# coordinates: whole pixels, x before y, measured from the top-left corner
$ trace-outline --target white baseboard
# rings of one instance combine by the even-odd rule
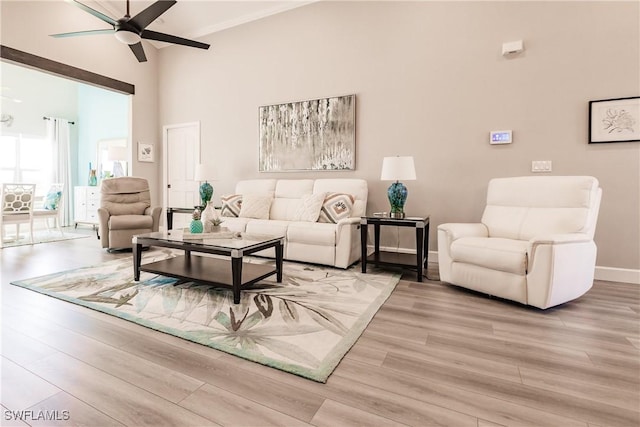
[[[631,269],[597,266],[595,268],[595,280],[612,281],[625,283],[640,284],[640,270],[636,269]],[[392,247],[382,247],[381,245],[380,249],[385,251],[403,253],[414,254],[416,253],[415,249]],[[429,258],[428,256],[429,263],[437,263],[438,257],[438,251],[429,251]],[[371,252],[373,251],[373,245],[368,245]]]
[[[596,266],[595,271],[595,280],[611,281],[627,283],[638,284],[640,285],[640,270],[634,269],[629,269],[608,267]]]

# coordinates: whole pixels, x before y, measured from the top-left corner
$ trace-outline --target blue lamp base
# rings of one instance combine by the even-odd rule
[[[403,184],[397,181],[388,188],[388,197],[391,207],[390,213],[390,217],[393,218],[401,219],[405,217],[404,208],[408,193],[407,188]]]
[[[200,185],[199,189],[199,193],[201,201],[203,206],[206,206],[207,204],[211,199],[213,195],[213,187],[206,181]]]

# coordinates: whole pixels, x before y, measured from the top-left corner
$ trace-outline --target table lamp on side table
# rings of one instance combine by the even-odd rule
[[[408,193],[407,188],[399,180],[416,180],[416,174],[413,156],[395,157],[384,157],[382,167],[381,180],[388,180],[395,181],[388,189],[388,196],[391,207],[390,213],[390,217],[400,219],[405,218],[404,207]]]

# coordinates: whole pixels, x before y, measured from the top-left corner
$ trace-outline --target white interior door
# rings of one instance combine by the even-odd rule
[[[177,208],[192,208],[199,204],[199,183],[193,179],[196,166],[200,161],[200,126],[199,122],[174,125],[163,126],[163,140],[165,157],[164,162],[163,177],[165,193],[163,206],[165,213],[168,207]],[[190,214],[180,214],[176,213],[173,217],[173,229],[187,227],[191,219]]]

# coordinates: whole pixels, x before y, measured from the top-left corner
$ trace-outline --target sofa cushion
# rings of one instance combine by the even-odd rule
[[[299,199],[307,195],[312,194],[313,190],[314,180],[310,179],[283,179],[277,181],[275,191],[275,198],[282,198]]]
[[[550,176],[546,177],[530,177],[498,178],[490,181],[487,194],[487,203],[481,222],[487,226],[490,236],[524,240],[528,240],[541,233],[547,234],[580,233],[592,234],[595,222],[591,216],[592,208],[599,200],[599,184],[596,178],[583,176]]]
[[[247,224],[245,229],[246,233],[266,235],[275,236],[286,236],[287,229],[291,222],[289,221],[274,220],[262,219],[251,219]]]
[[[475,265],[491,269],[525,276],[527,269],[527,258],[528,242],[526,241],[498,238],[470,237],[466,237],[455,240],[451,245],[450,251],[453,263],[458,262]]]
[[[275,196],[271,206],[269,218],[277,220],[295,220],[297,212],[303,205],[303,198],[312,194],[313,188],[313,180],[308,179],[296,180],[298,179],[286,180],[277,180],[275,191]]]
[[[287,241],[291,243],[302,243],[314,245],[329,246],[334,246],[336,243],[336,225],[329,223],[321,223],[317,222],[313,223],[305,222],[291,222],[287,230]]]
[[[273,199],[273,195],[257,194],[244,194],[242,198],[242,202],[239,217],[242,218],[269,219],[270,208]]]
[[[340,219],[349,218],[353,209],[354,198],[351,194],[337,193],[331,193],[326,195],[319,216],[318,222],[325,223],[337,223]]]
[[[302,198],[300,203],[294,215],[293,221],[317,222],[326,196],[323,192],[316,194],[311,194]]]
[[[232,195],[221,196],[221,216],[226,217],[237,217],[239,216],[242,204],[242,195],[238,194],[232,194]]]
[[[116,215],[109,218],[109,231],[120,230],[143,229],[147,229],[151,230],[153,226],[153,217],[149,215]]]
[[[272,202],[269,215],[269,219],[280,220],[294,220],[297,211],[302,205],[302,199],[294,198],[274,198]]]
[[[245,194],[249,193],[260,194],[268,194],[274,196],[276,185],[277,180],[273,179],[255,179],[251,180],[244,180],[240,181],[236,184],[235,193],[238,194]]]
[[[225,217],[222,218],[222,226],[227,228],[231,231],[238,232],[245,232],[247,223],[253,219],[247,218]]]

